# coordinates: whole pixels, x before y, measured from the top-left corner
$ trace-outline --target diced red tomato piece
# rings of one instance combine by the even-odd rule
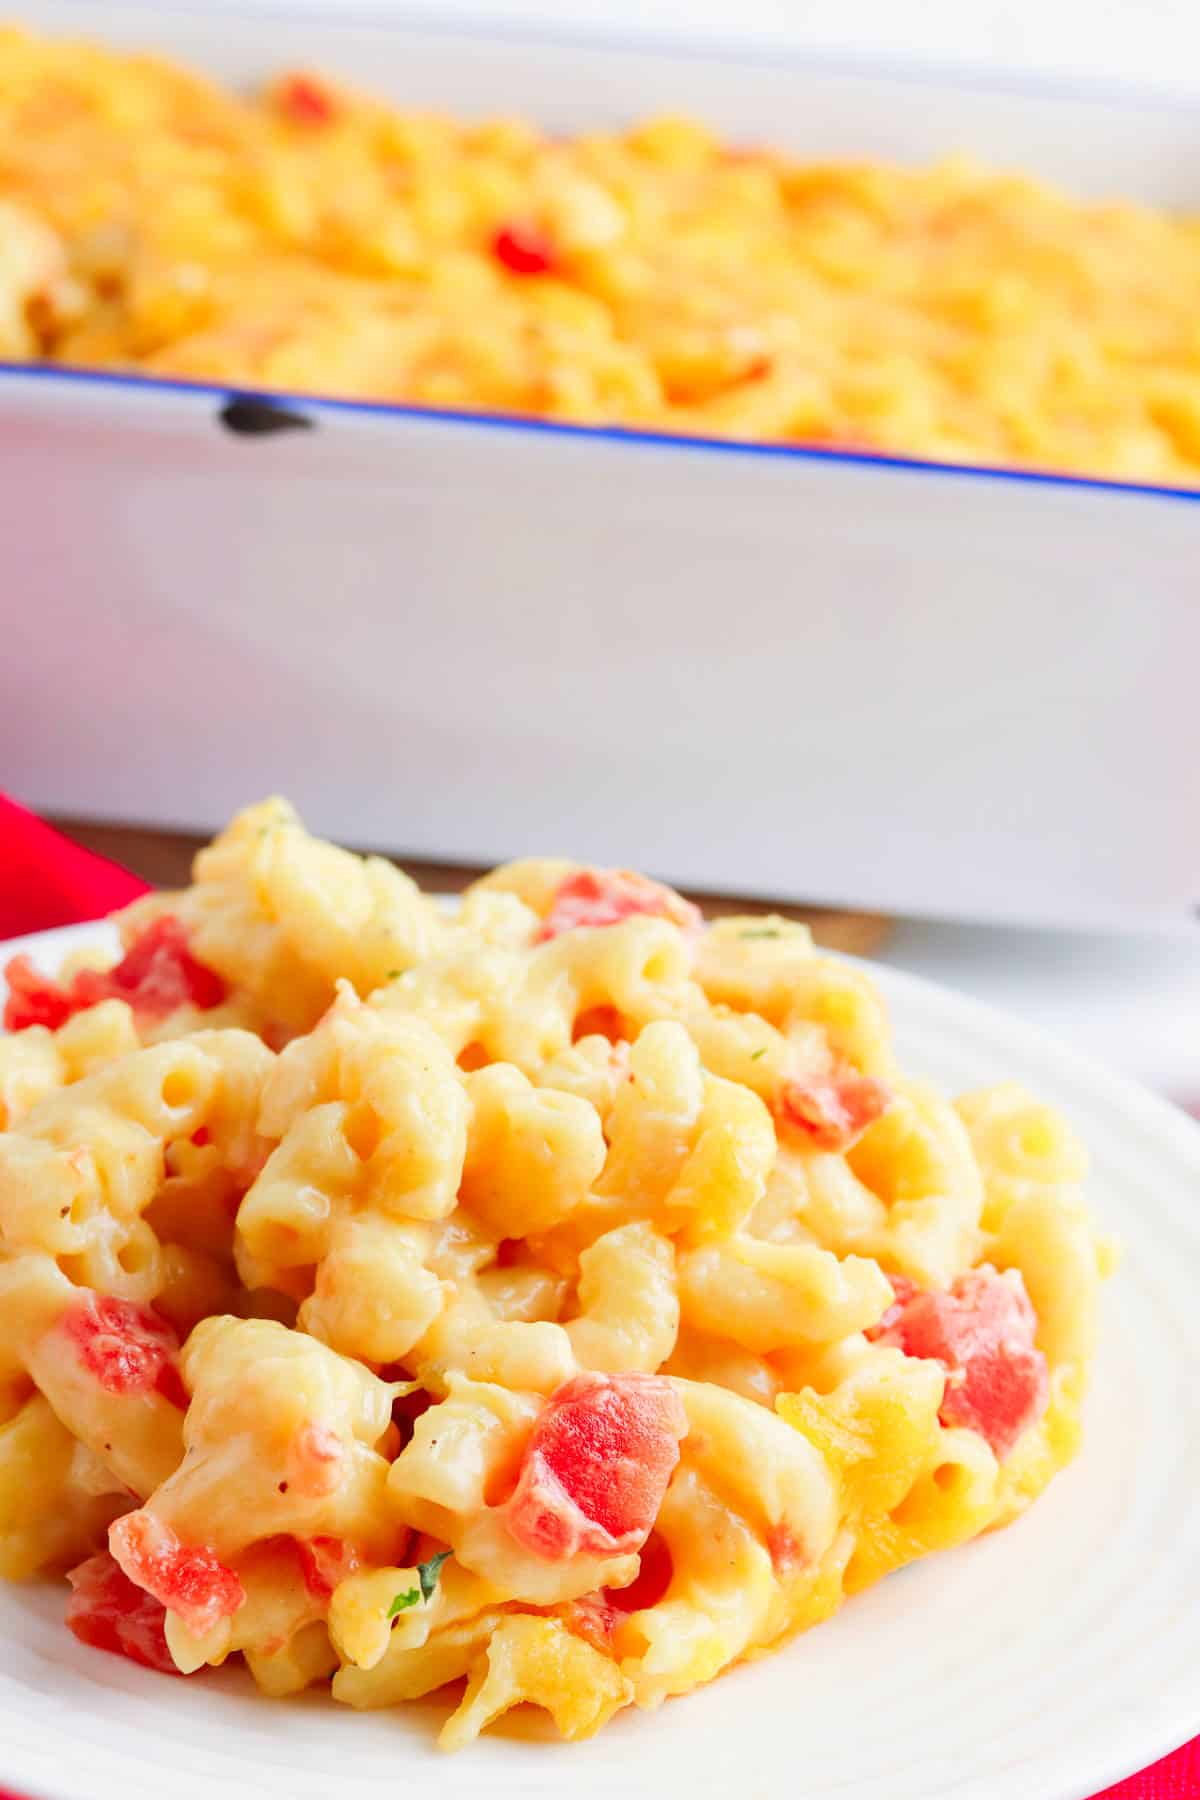
[[[338,1536],[319,1535],[309,1539],[295,1539],[295,1546],[299,1556],[304,1583],[309,1593],[315,1598],[322,1601],[328,1600],[336,1586],[360,1566],[360,1558],[357,1550]]]
[[[786,1081],[781,1088],[776,1109],[780,1121],[799,1130],[822,1150],[841,1152],[849,1148],[886,1109],[892,1098],[891,1091],[881,1082],[842,1064],[830,1074]]]
[[[13,1033],[35,1026],[43,1026],[55,1031],[76,1011],[70,992],[55,981],[37,971],[27,955],[11,958],[4,970],[8,991],[3,1014],[4,1028]]]
[[[679,1455],[679,1443],[687,1430],[686,1413],[670,1379],[654,1375],[586,1373],[565,1384],[548,1400],[533,1429],[508,1506],[508,1528],[517,1543],[549,1560],[564,1560],[578,1553],[609,1555],[637,1551],[650,1533]]]
[[[82,971],[75,977],[74,987],[84,1006],[109,997],[127,999],[137,1012],[149,1018],[163,1018],[187,1003],[206,1011],[220,1004],[228,991],[221,977],[190,954],[186,930],[177,918],[168,914],[152,922],[130,945],[121,963],[108,972]]]
[[[153,1310],[128,1301],[84,1292],[64,1314],[60,1324],[76,1347],[79,1360],[107,1393],[122,1395],[144,1394],[155,1390],[185,1410],[189,1400],[177,1367],[178,1338],[172,1327]]]
[[[338,113],[337,99],[324,84],[311,75],[298,72],[285,77],[276,88],[276,104],[290,122],[302,125],[325,125],[331,123]]]
[[[183,925],[169,914],[152,922],[130,946],[123,959],[111,970],[79,970],[66,985],[39,974],[25,956],[12,959],[5,969],[9,992],[4,1011],[4,1027],[13,1032],[38,1023],[55,1029],[75,1014],[111,998],[124,999],[143,1020],[161,1019],[187,1003],[207,1011],[222,1002],[227,990],[221,977],[191,956]]]
[[[535,942],[545,942],[571,929],[608,927],[636,915],[667,917],[686,930],[696,930],[704,923],[699,909],[663,885],[631,871],[581,869],[564,879],[556,891],[549,911],[536,934]]]
[[[1003,1276],[987,1265],[961,1276],[947,1292],[914,1290],[901,1299],[876,1329],[878,1341],[897,1346],[910,1356],[939,1360],[947,1372],[946,1389],[939,1415],[944,1426],[970,1428],[985,1438],[999,1459],[1007,1455],[1018,1439],[1044,1412],[1048,1397],[1048,1371],[1045,1357],[1035,1344],[1037,1319],[1019,1275]]]
[[[900,1275],[889,1275],[889,1279],[894,1295],[893,1301],[875,1325],[865,1329],[864,1334],[871,1342],[885,1339],[890,1329],[897,1324],[910,1300],[920,1291],[914,1282]]]
[[[28,956],[21,955],[10,959],[4,970],[8,991],[3,1014],[3,1024],[8,1031],[15,1032],[34,1026],[43,1026],[55,1031],[71,1016],[74,1009],[67,991],[37,970]]]
[[[773,1568],[777,1576],[783,1576],[808,1561],[803,1545],[785,1523],[780,1522],[768,1528],[766,1542]]]
[[[511,273],[521,276],[533,276],[549,273],[557,266],[557,254],[553,242],[538,226],[529,221],[513,220],[501,227],[492,239],[492,254]]]
[[[175,1675],[182,1674],[173,1661],[165,1637],[165,1607],[131,1581],[108,1552],[101,1552],[70,1571],[67,1576],[73,1591],[67,1605],[66,1622],[73,1634],[86,1645],[128,1658],[148,1668]]]
[[[343,1447],[341,1438],[329,1427],[317,1422],[311,1422],[293,1436],[288,1453],[288,1478],[304,1495],[320,1497],[329,1495],[336,1489],[342,1475]]]
[[[173,1530],[144,1507],[118,1518],[109,1529],[109,1550],[129,1579],[180,1618],[191,1635],[203,1636],[225,1618],[233,1616],[245,1601],[245,1591],[236,1573],[220,1563],[213,1551],[205,1546],[184,1546]]]

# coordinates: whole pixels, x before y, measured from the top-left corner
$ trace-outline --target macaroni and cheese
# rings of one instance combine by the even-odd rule
[[[952,159],[923,169],[873,163],[813,164],[762,145],[721,143],[698,122],[672,116],[560,140],[514,118],[464,120],[392,107],[308,73],[285,75],[256,98],[237,95],[163,62],[9,31],[0,32],[0,356],[252,386],[727,438],[880,450],[967,463],[1043,467],[1151,483],[1200,486],[1200,352],[1194,299],[1200,279],[1200,222],[1127,202],[1082,203],[1027,177]]]
[[[590,1735],[622,1707],[653,1709],[831,1615],[844,1598],[906,1563],[1015,1518],[1074,1452],[1107,1252],[1084,1209],[1085,1156],[1063,1121],[1015,1085],[951,1099],[898,1066],[879,996],[859,968],[815,952],[806,928],[775,917],[703,919],[692,904],[643,876],[544,860],[512,863],[473,885],[450,914],[389,864],[315,841],[282,801],[248,809],[197,860],[189,889],[141,899],[118,918],[125,951],[112,967],[85,958],[51,979],[12,959],[0,1056],[0,1574],[67,1574],[67,1623],[82,1643],[188,1678],[239,1653],[263,1692],[281,1697],[321,1682],[351,1708],[388,1707],[465,1680],[439,1740],[456,1749],[522,1701],[546,1709],[565,1738]]]

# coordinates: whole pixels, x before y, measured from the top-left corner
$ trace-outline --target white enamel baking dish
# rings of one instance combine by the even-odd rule
[[[6,548],[0,694],[0,782],[33,804],[79,815],[208,829],[251,795],[286,790],[320,831],[410,854],[484,861],[538,848],[643,865],[682,884],[912,911],[1046,922],[1185,924],[1199,895],[1200,495],[802,451],[302,400],[285,401],[310,427],[251,436],[228,429],[228,393],[161,382],[10,368],[0,373],[0,515]],[[156,48],[242,82],[306,62],[423,106],[528,112],[564,132],[660,109],[694,110],[728,132],[809,152],[919,159],[961,149],[1090,191],[1200,207],[1200,110],[1152,96],[1078,92],[805,62],[431,30],[353,16],[24,1],[28,22]]]

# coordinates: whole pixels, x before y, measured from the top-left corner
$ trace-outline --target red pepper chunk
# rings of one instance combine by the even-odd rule
[[[185,1410],[189,1400],[177,1367],[178,1338],[170,1325],[149,1308],[115,1298],[87,1293],[70,1307],[60,1323],[75,1346],[80,1363],[92,1374],[105,1392],[117,1395],[134,1395],[155,1392]]]
[[[582,927],[607,928],[635,915],[666,917],[687,931],[699,929],[703,922],[699,909],[663,885],[629,870],[579,869],[560,884],[534,941],[545,942],[567,931]]]
[[[165,1607],[131,1581],[108,1552],[101,1552],[69,1571],[67,1578],[73,1590],[67,1606],[66,1623],[77,1639],[88,1646],[125,1657],[148,1668],[170,1674],[181,1675],[169,1651],[165,1636]]]
[[[551,272],[557,266],[557,255],[552,241],[538,226],[527,221],[516,220],[503,225],[495,234],[492,241],[492,254],[511,273],[520,276],[535,276]]]
[[[651,1530],[679,1455],[679,1443],[687,1430],[686,1413],[668,1378],[641,1374],[606,1375],[589,1373],[573,1378],[552,1396],[535,1423],[507,1509],[508,1531],[520,1545],[547,1560],[564,1560],[578,1554],[617,1555],[639,1550]]]
[[[338,108],[334,95],[314,76],[298,72],[285,77],[279,84],[276,91],[277,106],[289,121],[301,125],[325,125],[331,123],[336,116]]]
[[[983,1436],[999,1459],[1005,1458],[1020,1437],[1044,1412],[1048,1398],[1048,1371],[1045,1357],[1035,1344],[1037,1319],[1019,1275],[1003,1276],[987,1265],[959,1277],[947,1292],[915,1290],[896,1279],[897,1303],[867,1336],[902,1349],[907,1355],[940,1361],[948,1375],[939,1417],[943,1426],[968,1428]]]
[[[777,1117],[782,1123],[796,1128],[809,1138],[817,1148],[832,1152],[842,1152],[851,1147],[868,1127],[885,1111],[893,1096],[885,1084],[842,1064],[830,1074],[786,1081],[781,1089],[776,1108]]]
[[[340,1537],[319,1535],[309,1539],[295,1539],[294,1544],[300,1560],[302,1577],[308,1593],[317,1600],[327,1601],[338,1584],[359,1567],[360,1559],[357,1550]]]
[[[190,1634],[201,1638],[223,1619],[234,1615],[246,1600],[245,1591],[236,1573],[222,1565],[209,1547],[182,1545],[174,1531],[144,1507],[118,1518],[109,1529],[109,1548],[117,1563],[133,1583],[179,1617]]]
[[[66,985],[39,974],[27,957],[12,958],[5,970],[9,991],[2,1022],[9,1031],[19,1031],[37,1023],[55,1030],[74,1015],[111,998],[125,1000],[142,1020],[162,1019],[187,1003],[207,1011],[224,1000],[227,989],[221,977],[191,956],[184,927],[170,914],[153,921],[132,943],[121,961],[110,970],[79,970]]]

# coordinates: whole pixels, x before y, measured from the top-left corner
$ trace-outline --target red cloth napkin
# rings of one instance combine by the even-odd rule
[[[1197,1800],[1200,1795],[1200,1737],[1138,1774],[1131,1776],[1105,1791],[1095,1800]]]
[[[0,940],[44,929],[97,918],[127,904],[146,891],[146,884],[119,866],[82,849],[0,793]]]
[[[0,793],[0,939],[65,924],[96,918],[135,899],[147,886],[125,870],[80,848]],[[1174,1754],[1105,1791],[1097,1800],[1200,1800],[1200,1741],[1199,1737]],[[0,1787],[0,1800],[22,1800],[16,1794]]]

